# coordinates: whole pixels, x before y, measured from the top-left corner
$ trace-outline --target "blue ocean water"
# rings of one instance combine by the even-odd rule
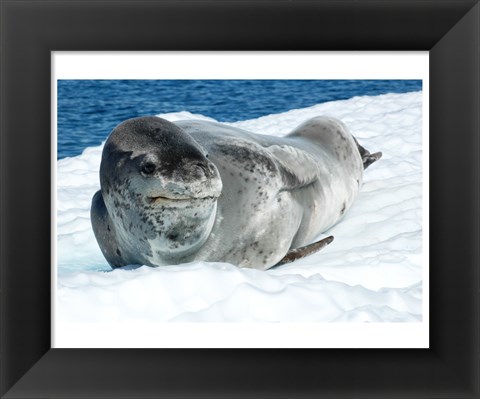
[[[422,80],[58,80],[58,159],[79,154],[87,147],[99,145],[104,141],[114,127],[124,120],[133,117],[171,112],[187,111],[211,117],[223,122],[229,122],[251,119],[262,116],[310,106],[320,103],[365,95],[377,95],[389,93],[402,93],[422,90]]]

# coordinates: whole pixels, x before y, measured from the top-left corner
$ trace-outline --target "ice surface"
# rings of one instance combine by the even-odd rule
[[[421,92],[402,94],[391,94],[332,102],[231,124],[257,133],[284,135],[306,119],[319,115],[330,115],[342,120],[363,146],[372,152],[381,151],[384,157],[366,170],[361,193],[345,217],[325,234],[335,236],[334,242],[320,252],[304,259],[265,272],[238,268],[230,264],[198,262],[161,268],[140,267],[111,270],[100,251],[91,228],[89,215],[91,198],[100,185],[98,175],[102,146],[87,149],[78,157],[59,159],[57,171],[57,321],[131,321],[232,322],[237,321],[300,322],[417,322],[422,320],[424,253],[427,249],[422,239],[423,198],[422,97]],[[170,120],[207,118],[185,112],[158,115]]]

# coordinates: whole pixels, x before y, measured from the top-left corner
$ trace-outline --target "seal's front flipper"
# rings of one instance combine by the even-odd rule
[[[317,252],[325,247],[332,242],[334,238],[332,235],[328,237],[311,244],[298,248],[290,250],[275,266],[277,266],[292,262],[299,259],[303,258]]]
[[[99,189],[95,194],[92,200],[90,217],[94,234],[97,240],[99,246],[103,254],[107,261],[113,268],[129,264],[123,258],[117,242],[114,226],[108,213],[108,211],[105,205],[101,191]]]

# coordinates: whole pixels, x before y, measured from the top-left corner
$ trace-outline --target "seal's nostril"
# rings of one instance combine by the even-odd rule
[[[215,176],[215,172],[216,172],[214,164],[210,162],[206,162],[208,163],[204,163],[198,164],[202,169],[206,177],[210,178]]]
[[[208,165],[205,164],[200,162],[197,162],[193,164],[202,171],[205,176],[209,177],[211,176],[211,172]]]
[[[215,168],[213,164],[211,163],[209,163],[208,166],[208,170],[211,176],[215,175]]]

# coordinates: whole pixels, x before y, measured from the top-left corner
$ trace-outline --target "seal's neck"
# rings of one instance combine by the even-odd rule
[[[116,217],[112,218],[116,223],[115,227],[129,251],[135,259],[140,259],[147,265],[156,266],[181,263],[193,258],[206,242],[210,235],[216,218],[217,198],[197,198],[177,200],[156,200],[149,203],[141,200],[121,202],[115,195],[109,199],[107,207],[111,212],[115,212]]]
[[[178,264],[193,260],[200,249],[204,246],[210,235],[215,222],[217,209],[217,202],[216,200],[206,204],[200,204],[184,209],[179,212],[176,210],[167,211],[163,214],[165,223],[160,230],[156,230],[155,238],[147,240],[149,241],[151,255],[148,260],[154,265],[165,264]]]

